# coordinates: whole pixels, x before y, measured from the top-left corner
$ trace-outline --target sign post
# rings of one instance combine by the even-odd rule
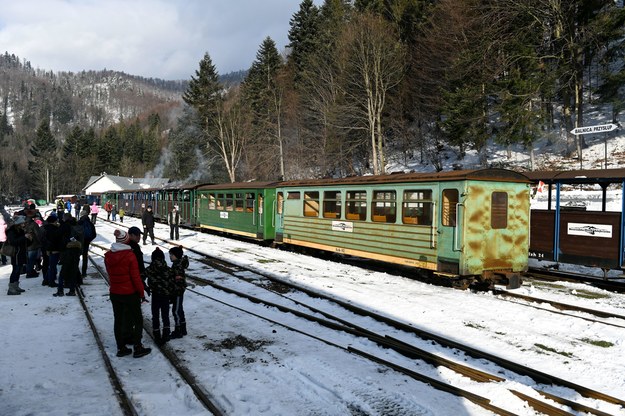
[[[617,129],[617,125],[613,123],[608,124],[598,125],[593,126],[581,127],[577,127],[569,132],[575,135],[581,135],[601,133],[605,133],[604,144],[604,160],[605,170],[608,167],[607,162],[607,133],[616,129]],[[582,158],[580,153],[580,168],[581,170]]]

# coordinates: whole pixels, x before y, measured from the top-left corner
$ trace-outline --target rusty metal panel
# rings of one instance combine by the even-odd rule
[[[471,275],[490,270],[519,272],[527,269],[529,242],[529,233],[530,193],[528,183],[513,183],[470,181],[466,187],[464,204],[465,214],[461,274]],[[506,192],[508,196],[507,226],[503,228],[494,228],[492,222],[491,198],[494,192]]]

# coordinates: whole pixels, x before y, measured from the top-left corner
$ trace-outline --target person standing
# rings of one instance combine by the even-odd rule
[[[20,295],[24,290],[19,287],[19,279],[22,268],[26,265],[27,259],[27,247],[30,242],[29,235],[25,234],[24,227],[26,220],[25,216],[17,216],[14,220],[12,224],[8,227],[6,232],[7,236],[7,240],[4,244],[9,244],[15,248],[15,252],[11,259],[12,270],[9,281],[9,285],[7,295]]]
[[[118,351],[117,356],[122,357],[133,353],[133,357],[137,358],[142,357],[150,353],[152,349],[142,346],[143,319],[140,305],[145,301],[143,281],[142,282],[136,257],[128,244],[130,240],[128,233],[120,229],[114,231],[115,241],[111,246],[110,251],[106,252],[104,261],[110,282],[110,299],[112,304],[114,317],[114,333]],[[127,340],[132,343],[134,351],[126,347]]]
[[[56,200],[57,211],[56,213],[58,218],[62,218],[62,216],[65,210],[65,205],[62,199],[60,198]]]
[[[81,250],[82,262],[81,273],[78,279],[78,285],[82,285],[83,279],[86,277],[88,264],[88,254],[90,243],[94,240],[97,235],[96,229],[93,223],[89,219],[89,213],[83,209],[82,215],[77,223],[83,227],[83,242]]]
[[[64,250],[60,253],[59,262],[61,265],[61,269],[59,275],[59,285],[57,291],[53,296],[58,297],[64,296],[63,288],[64,286],[69,289],[66,295],[69,296],[76,296],[75,288],[78,283],[80,273],[78,265],[79,265],[81,254],[81,242],[74,237],[71,237],[69,242],[65,246]],[[75,223],[75,218],[72,217],[71,221]]]
[[[26,271],[26,278],[33,278],[40,277],[36,267],[40,263],[41,253],[41,239],[42,231],[39,226],[35,221],[34,217],[27,217],[24,227],[25,232],[31,236],[27,250],[28,249]]]
[[[120,208],[118,214],[119,214],[120,222],[123,223],[123,221],[125,214],[125,210],[122,208]]]
[[[0,215],[0,250],[6,241],[6,231],[7,225],[4,218],[4,215]],[[0,259],[2,266],[7,265],[7,258],[5,255],[1,255]]]
[[[82,208],[82,206],[79,201],[80,200],[77,200],[74,205],[74,208],[75,218],[80,218],[80,212]]]
[[[108,200],[105,204],[103,208],[104,208],[107,213],[107,221],[110,221],[111,214],[112,208],[112,204],[110,200]]]
[[[111,209],[111,213],[112,221],[114,222],[116,221],[117,213],[117,208],[115,204],[113,204]]]
[[[138,227],[134,226],[128,229],[129,239],[129,244],[131,248],[137,259],[138,264],[141,278],[144,283],[144,289],[147,295],[151,297],[151,291],[149,287],[146,283],[146,278],[145,274],[146,266],[145,268],[144,258],[139,242],[141,239],[142,232]]]
[[[99,210],[98,206],[97,206],[95,201],[91,204],[90,210],[91,217],[91,221],[94,225],[96,223]]]
[[[143,234],[143,244],[146,245],[147,237],[149,233],[153,246],[155,244],[154,231],[154,223],[155,225],[154,215],[152,211],[152,207],[153,206],[149,205],[142,215],[142,224],[144,229]]]
[[[60,254],[63,244],[63,238],[56,214],[51,213],[46,220],[46,222],[43,226],[42,249],[46,251],[48,258],[48,267],[44,269],[44,279],[41,285],[45,285],[56,288],[57,270]]]
[[[186,274],[185,269],[187,269],[189,265],[188,257],[184,255],[181,247],[175,246],[168,251],[172,262],[171,271],[171,275],[175,286],[172,305],[172,313],[174,318],[175,328],[170,337],[171,339],[180,338],[187,335],[185,314],[183,306],[184,294],[187,285],[186,282]]]
[[[168,223],[170,226],[170,240],[179,240],[179,234],[180,216],[177,207],[174,205],[171,211],[168,215]]]
[[[152,252],[151,259],[151,263],[146,269],[145,273],[148,285],[152,293],[151,298],[151,305],[153,336],[156,344],[160,346],[165,344],[170,338],[170,326],[169,311],[170,299],[175,288],[170,273],[170,269],[166,263],[164,253],[158,247]],[[161,317],[163,325],[161,334],[160,321]]]

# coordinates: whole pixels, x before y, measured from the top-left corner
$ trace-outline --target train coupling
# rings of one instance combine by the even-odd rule
[[[506,286],[506,289],[516,289],[521,287],[522,282],[522,278],[520,272],[500,271],[485,271],[483,278],[491,283],[491,285],[497,284]]]

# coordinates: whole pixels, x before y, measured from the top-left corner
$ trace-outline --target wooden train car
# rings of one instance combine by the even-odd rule
[[[226,184],[198,186],[195,197],[198,205],[197,225],[201,228],[243,236],[257,240],[273,240],[275,236],[274,214],[276,207],[276,182],[244,182]]]
[[[527,172],[527,175],[539,189],[535,198],[544,200],[543,204],[531,209],[530,258],[544,261],[602,268],[606,277],[610,269],[624,270],[624,230],[625,194],[625,169],[605,169],[601,170],[542,171]],[[613,202],[610,208],[608,202],[608,190],[612,186],[619,200]]]
[[[501,169],[486,169],[422,174],[413,173],[334,179],[293,181],[280,183],[276,191],[277,204],[276,217],[276,242],[307,247],[420,268],[449,279],[458,286],[465,287],[474,281],[489,284],[500,283],[512,287],[520,286],[520,273],[528,269],[530,181],[523,174]]]

